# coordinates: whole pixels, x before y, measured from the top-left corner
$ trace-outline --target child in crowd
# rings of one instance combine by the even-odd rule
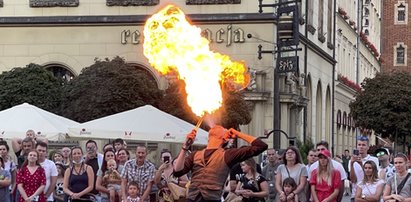
[[[291,193],[296,190],[297,186],[297,185],[294,179],[290,177],[287,177],[283,182],[283,191],[285,194],[286,195],[286,199],[284,200],[279,200],[282,202],[298,202],[298,195],[292,194]],[[290,197],[291,196],[293,197]]]
[[[115,202],[116,195],[117,193],[120,198],[121,184],[121,177],[119,173],[116,169],[117,169],[117,164],[115,160],[114,159],[110,159],[107,163],[107,167],[108,169],[105,173],[104,178],[103,176],[103,181],[107,183],[107,188],[110,192],[110,202]]]
[[[132,181],[134,182],[130,182],[128,186],[128,194],[127,201],[125,202],[138,202],[140,200],[140,196],[138,195],[140,190],[139,191],[139,187],[137,183],[138,182],[136,182]]]

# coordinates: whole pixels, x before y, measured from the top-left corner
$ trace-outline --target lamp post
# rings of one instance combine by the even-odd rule
[[[264,136],[260,137],[262,139],[268,139],[270,135],[274,133],[275,132],[279,132],[283,134],[286,138],[288,141],[289,139],[289,145],[294,146],[295,146],[295,143],[296,137],[289,137],[287,133],[284,131],[280,129],[275,129],[270,131],[265,133]]]
[[[261,45],[258,46],[258,59],[262,58],[261,54],[266,53],[277,54],[276,62],[274,66],[273,89],[273,129],[270,133],[274,132],[277,134],[273,136],[273,148],[278,149],[281,147],[280,140],[280,136],[278,132],[285,134],[288,140],[288,135],[282,130],[280,125],[281,121],[280,108],[280,91],[279,87],[280,81],[280,74],[290,72],[298,72],[298,60],[297,51],[302,50],[298,46],[299,42],[298,5],[296,0],[289,1],[287,0],[279,0],[279,3],[273,4],[262,4],[263,0],[259,0],[259,13],[263,12],[262,7],[268,7],[277,8],[277,12],[272,16],[277,22],[277,37],[276,50],[263,50]],[[290,53],[294,51],[294,56],[282,56],[286,52]]]

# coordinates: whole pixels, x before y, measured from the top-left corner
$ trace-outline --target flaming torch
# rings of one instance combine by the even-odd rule
[[[209,41],[205,38],[201,36],[201,29],[191,24],[187,19],[184,13],[177,7],[173,5],[168,5],[147,20],[144,29],[144,54],[148,59],[149,63],[161,74],[167,74],[173,72],[177,73],[179,79],[184,80],[188,104],[193,112],[200,118],[194,130],[198,129],[206,114],[211,114],[222,106],[222,91],[221,86],[227,86],[231,90],[238,90],[242,89],[248,85],[250,78],[245,65],[243,62],[234,62],[230,60],[229,56],[211,51],[209,45]]]

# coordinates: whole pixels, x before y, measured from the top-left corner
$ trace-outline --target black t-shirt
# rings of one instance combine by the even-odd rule
[[[236,182],[240,181],[241,178],[244,174],[241,168],[240,163],[238,163],[234,165],[230,171],[230,179],[231,181],[235,180]],[[256,164],[256,171],[261,174],[262,172],[261,168],[259,164]]]
[[[264,176],[260,175],[254,180],[255,179],[249,179],[244,176],[246,175],[243,175],[240,180],[242,183],[242,188],[245,189],[250,190],[254,192],[259,192],[261,191],[261,187],[260,184],[266,180]],[[266,200],[263,198],[251,197],[253,198],[243,198],[243,201],[246,202],[263,202]]]
[[[100,193],[96,190],[96,183],[97,175],[96,177],[97,173],[98,169],[99,169],[98,160],[97,158],[92,158],[94,159],[87,160],[86,164],[92,167],[94,174],[94,182],[93,191],[92,189],[91,193],[96,194]]]

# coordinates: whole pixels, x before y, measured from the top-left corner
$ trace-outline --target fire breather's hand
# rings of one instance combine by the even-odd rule
[[[237,134],[241,133],[236,130],[232,128],[231,128],[225,133],[224,138],[227,142],[229,139],[234,139],[239,135]]]
[[[193,129],[189,134],[188,133],[186,137],[186,141],[183,145],[183,147],[187,149],[194,141],[196,136],[197,130]]]

